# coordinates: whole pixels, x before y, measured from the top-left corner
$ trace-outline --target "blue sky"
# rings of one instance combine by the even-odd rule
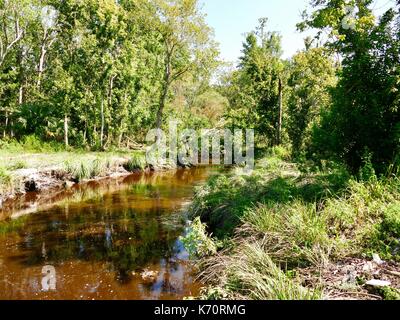
[[[220,43],[221,57],[227,61],[236,62],[237,58],[241,55],[242,44],[244,39],[244,34],[255,29],[258,23],[258,19],[262,17],[268,17],[269,21],[268,30],[275,31],[279,31],[283,37],[282,42],[285,58],[292,56],[295,52],[303,48],[303,40],[308,34],[302,34],[296,31],[296,24],[301,21],[301,12],[305,10],[309,2],[308,0],[199,0],[203,5],[203,10],[207,15],[206,20],[210,26],[214,29],[216,40]],[[391,5],[395,0],[376,0],[374,5],[378,14]]]

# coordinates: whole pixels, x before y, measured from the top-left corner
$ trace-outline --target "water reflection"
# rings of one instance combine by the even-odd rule
[[[122,179],[92,183],[85,186],[79,186],[54,201],[52,208],[24,217],[22,222],[0,236],[0,275],[5,277],[0,280],[0,298],[7,299],[170,299],[196,294],[200,286],[194,282],[191,268],[187,261],[187,255],[178,237],[184,233],[186,220],[184,207],[192,195],[194,185],[201,183],[217,169],[209,168],[198,168],[191,170],[182,170],[174,172],[135,175]],[[41,268],[45,265],[52,265],[56,268],[57,290],[53,292],[42,292],[40,284],[41,278]]]

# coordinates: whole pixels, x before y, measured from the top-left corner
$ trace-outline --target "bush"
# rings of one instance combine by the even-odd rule
[[[375,225],[375,229],[374,233],[372,237],[370,251],[378,252],[381,257],[385,259],[391,259],[400,260],[400,203],[396,203],[388,207],[384,212],[382,222]]]
[[[191,224],[189,231],[185,237],[181,237],[181,240],[189,254],[192,258],[197,257],[205,257],[211,255],[216,254],[218,246],[217,242],[211,239],[208,235],[206,231],[206,225],[202,223],[198,216]]]

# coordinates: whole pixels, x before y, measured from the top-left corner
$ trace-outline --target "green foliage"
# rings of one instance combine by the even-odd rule
[[[70,145],[98,150],[103,150],[113,145],[130,147],[132,141],[143,142],[147,131],[154,127],[162,97],[163,105],[171,103],[179,91],[188,91],[184,98],[188,103],[210,89],[209,79],[218,62],[216,58],[217,52],[210,28],[206,25],[196,0],[185,1],[145,0],[123,1],[106,0],[102,1],[89,0],[85,1],[23,0],[19,1],[1,1],[0,6],[1,27],[0,36],[1,49],[0,64],[0,128],[3,137],[16,137],[20,140],[26,135],[34,135],[45,141],[64,142],[66,148]],[[178,114],[178,118],[184,118],[191,112],[187,109]],[[171,72],[167,80],[165,71]],[[173,82],[175,90],[169,90]],[[196,90],[199,86],[205,90]],[[15,29],[16,24],[20,30]]]
[[[400,291],[396,289],[388,287],[383,287],[385,288],[378,289],[378,293],[382,296],[384,300],[390,300],[395,301],[400,300]]]
[[[398,89],[399,77],[398,59],[399,53],[399,25],[395,23],[399,16],[395,9],[389,9],[375,24],[375,18],[372,12],[371,1],[365,0],[351,3],[358,9],[353,19],[352,28],[344,27],[343,21],[346,17],[345,7],[347,2],[342,1],[330,1],[314,2],[315,10],[310,16],[306,16],[304,22],[300,27],[308,26],[322,30],[328,30],[331,36],[327,46],[336,51],[343,58],[338,84],[332,92],[332,108],[323,112],[320,126],[315,127],[313,134],[313,146],[312,153],[321,158],[331,158],[345,162],[355,175],[363,165],[364,152],[367,148],[372,154],[371,163],[378,174],[385,174],[388,167],[392,165],[395,157],[399,153],[398,127],[400,119],[399,106],[399,93]]]
[[[0,191],[2,192],[6,189],[10,187],[12,183],[12,177],[11,175],[4,167],[0,166]]]
[[[292,146],[292,154],[297,157],[309,151],[311,140],[312,127],[318,124],[320,116],[322,110],[326,110],[330,107],[331,99],[328,91],[336,84],[336,80],[334,64],[331,58],[324,48],[310,48],[295,55],[290,63],[287,94],[288,114],[288,132]]]
[[[12,153],[29,152],[33,153],[34,152],[40,152],[47,153],[64,151],[65,149],[64,145],[54,141],[46,142],[34,135],[28,135],[19,140],[14,139],[10,139],[0,140],[0,149],[3,151]]]
[[[258,139],[270,146],[278,144],[277,140],[279,111],[280,86],[284,81],[285,76],[284,64],[280,57],[282,53],[281,48],[281,36],[276,32],[266,32],[267,19],[260,19],[260,24],[256,31],[249,33],[243,46],[242,55],[238,69],[230,74],[224,81],[221,91],[228,99],[230,103],[226,117],[230,127],[235,128],[252,128],[257,130],[258,134]]]
[[[383,214],[382,222],[375,224],[375,230],[371,238],[371,244],[370,251],[374,251],[379,252],[380,256],[384,259],[393,259],[400,260],[400,203],[396,203],[386,208]]]
[[[233,232],[235,228],[240,222],[244,212],[258,202],[287,204],[296,199],[307,202],[313,202],[322,198],[327,194],[334,194],[344,187],[349,177],[342,169],[337,169],[330,172],[320,173],[317,177],[301,176],[295,165],[285,162],[274,154],[279,154],[283,157],[287,156],[288,152],[278,146],[269,151],[270,156],[260,160],[256,164],[256,169],[250,176],[238,168],[227,175],[215,176],[210,179],[206,186],[198,189],[192,207],[192,215],[201,217],[219,238],[223,238]]]
[[[209,237],[206,231],[206,226],[201,221],[199,217],[198,217],[191,223],[189,231],[185,237],[181,237],[181,240],[189,254],[193,258],[204,257],[216,254],[217,253],[218,245],[214,240]]]
[[[367,151],[366,151],[363,158],[363,165],[360,169],[360,171],[359,176],[361,180],[366,181],[375,180],[377,179],[375,170],[372,163],[372,154]]]
[[[268,156],[272,158],[267,161],[271,162],[273,158],[277,160],[279,163],[279,160],[285,160],[289,161],[290,159],[290,151],[286,148],[282,146],[275,146],[273,147],[268,149],[267,152]]]
[[[332,262],[341,261],[349,257],[363,257],[377,253],[386,260],[397,260],[400,252],[400,187],[398,179],[380,180],[376,178],[363,181],[352,180],[341,168],[331,171],[320,171],[301,175],[292,164],[284,163],[281,159],[269,156],[257,162],[256,171],[250,176],[232,174],[213,177],[208,184],[197,191],[193,206],[193,213],[201,218],[215,234],[229,242],[229,247],[204,262],[202,273],[205,279],[226,296],[236,298],[241,297],[253,299],[321,299],[323,287],[314,286],[314,290],[304,289],[298,276],[306,268],[324,269]],[[271,150],[270,155],[277,151]]]

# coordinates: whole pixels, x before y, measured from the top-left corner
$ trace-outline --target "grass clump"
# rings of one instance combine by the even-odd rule
[[[234,261],[228,271],[229,277],[227,285],[231,290],[236,291],[251,299],[262,300],[313,300],[321,298],[319,291],[311,291],[303,287],[294,279],[290,279],[283,271],[281,267],[276,264],[263,247],[257,243],[253,244],[246,243],[234,257]]]
[[[0,166],[0,195],[7,192],[12,190],[14,188],[14,184],[15,184],[14,178],[10,172],[5,168]]]
[[[248,210],[243,218],[245,224],[240,228],[247,233],[259,236],[263,247],[268,248],[270,256],[278,263],[284,263],[289,267],[307,266],[311,264],[317,266],[325,266],[333,249],[333,245],[332,241],[329,237],[327,228],[323,218],[317,213],[315,207],[311,204],[306,204],[299,200],[290,205],[292,206],[264,204]]]
[[[147,164],[146,160],[145,155],[136,153],[132,155],[132,156],[124,166],[125,169],[130,172],[141,171],[142,171],[146,168]]]
[[[7,170],[13,171],[21,169],[24,169],[28,167],[28,163],[27,165],[26,161],[22,160],[18,160],[14,163],[13,163],[7,167]]]
[[[66,161],[64,165],[65,171],[73,176],[74,179],[78,182],[85,180],[92,179],[96,177],[103,176],[107,174],[108,170],[111,166],[110,160],[106,160],[98,158],[93,160],[89,159],[82,160],[78,162]]]
[[[316,300],[321,298],[321,293],[318,289],[312,290],[308,289],[301,285],[298,279],[287,275],[284,270],[280,265],[276,264],[266,250],[257,242],[252,243],[245,241],[235,248],[232,254],[209,258],[207,265],[202,275],[202,279],[214,285],[202,292],[202,299],[241,299],[264,300]]]

